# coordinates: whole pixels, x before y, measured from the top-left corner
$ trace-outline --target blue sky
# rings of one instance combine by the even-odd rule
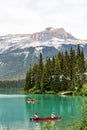
[[[80,39],[87,39],[87,0],[0,0],[0,35],[11,34],[25,33],[29,33],[38,32],[45,29],[47,27],[59,28],[63,28],[68,32],[69,32],[76,37]]]

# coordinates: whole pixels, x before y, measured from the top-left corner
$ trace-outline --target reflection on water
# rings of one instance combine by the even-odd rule
[[[0,94],[20,94],[22,92],[20,91],[24,89],[22,88],[16,88],[18,87],[12,88],[11,87],[5,88],[1,88],[0,86]]]
[[[41,127],[45,126],[47,122],[36,122],[30,121],[30,118],[34,116],[35,113],[38,113],[38,116],[41,117],[50,117],[52,112],[54,112],[56,116],[60,116],[62,117],[61,121],[52,121],[52,126],[56,126],[57,128],[57,130],[64,130],[69,122],[74,122],[74,119],[79,119],[81,115],[80,114],[80,110],[77,108],[82,104],[81,101],[81,97],[63,97],[55,95],[39,95],[41,94],[33,95],[20,95],[16,94],[18,95],[0,95],[0,128],[4,128],[7,127],[11,129],[12,130],[37,130],[41,129]],[[29,103],[25,101],[28,99],[34,99],[37,101],[34,103]],[[80,108],[81,110],[81,107]],[[73,117],[75,118],[72,118]]]
[[[30,103],[26,103],[26,110],[28,117],[29,118],[34,116],[34,113],[38,113],[38,116],[41,117],[50,117],[52,112],[54,112],[56,116],[61,116],[62,118],[62,120],[60,121],[56,121],[55,124],[56,125],[58,129],[63,130],[61,129],[65,130],[64,129],[67,125],[68,124],[71,122],[73,123],[75,119],[79,119],[80,117],[80,110],[78,110],[78,106],[80,106],[81,102],[81,97],[63,97],[55,95],[33,95],[34,96],[32,97],[32,95],[28,96],[27,98],[34,98],[36,99],[36,102],[34,104]],[[43,122],[39,122],[39,125],[42,126],[43,124]],[[80,108],[81,110],[81,107]]]

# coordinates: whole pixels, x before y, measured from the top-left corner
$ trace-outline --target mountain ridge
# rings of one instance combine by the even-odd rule
[[[44,30],[40,32],[36,32],[32,34],[10,34],[2,36],[0,36],[0,80],[11,79],[21,79],[25,77],[26,72],[29,67],[29,63],[30,64],[34,65],[33,64],[38,61],[39,55],[41,52],[43,55],[43,61],[45,62],[46,57],[51,57],[58,54],[59,51],[63,51],[64,52],[65,50],[69,51],[71,47],[76,50],[76,49],[79,43],[80,46],[84,51],[85,56],[87,57],[87,40],[81,40],[76,38],[70,34],[71,33],[66,32],[64,28],[57,28],[55,29],[51,27],[49,27]]]

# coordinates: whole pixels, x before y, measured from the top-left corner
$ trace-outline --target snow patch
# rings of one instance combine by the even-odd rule
[[[83,48],[84,48],[84,45],[79,45]]]
[[[4,63],[0,61],[0,66],[3,66],[4,64]]]
[[[39,47],[39,46],[35,48],[35,52],[34,53],[38,58],[39,56],[39,54],[43,52],[42,51],[43,47]]]
[[[30,52],[24,52],[25,56],[24,61],[24,67],[26,64],[27,60],[29,53]]]

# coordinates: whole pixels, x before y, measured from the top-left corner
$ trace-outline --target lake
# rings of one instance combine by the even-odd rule
[[[54,112],[56,116],[60,116],[63,118],[59,121],[56,121],[52,122],[57,128],[57,130],[65,130],[66,127],[69,126],[69,122],[71,124],[77,119],[78,121],[81,117],[81,110],[80,112],[82,105],[82,97],[76,96],[66,96],[66,97],[55,95],[45,94],[47,95],[39,94],[22,95],[16,94],[17,95],[13,94],[14,95],[8,94],[9,95],[4,94],[0,94],[0,130],[2,130],[5,128],[10,128],[10,130],[38,130],[42,127],[41,126],[45,125],[46,122],[31,122],[29,119],[29,118],[34,116],[35,113],[38,113],[38,116],[41,117],[50,117],[51,113]],[[37,101],[34,103],[28,103],[25,101],[29,98],[33,98]]]

